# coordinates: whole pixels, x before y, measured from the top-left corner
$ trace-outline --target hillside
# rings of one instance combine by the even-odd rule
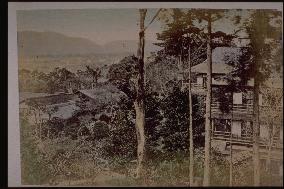
[[[110,42],[104,45],[100,45],[86,38],[74,37],[67,36],[63,34],[47,31],[49,32],[25,31],[19,31],[18,34],[18,52],[20,57],[41,56],[54,56],[75,55],[98,54],[113,54],[128,53],[132,53],[136,54],[137,48],[137,40],[119,40]],[[146,46],[145,50],[146,54],[152,51],[155,51],[158,47],[152,44],[152,41],[146,41]]]
[[[116,40],[118,41],[113,41],[108,43],[103,46],[105,54],[106,53],[115,53],[130,52],[136,54],[136,53],[138,46],[137,41],[133,40]],[[145,51],[147,55],[150,52],[157,51],[157,50],[159,47],[152,44],[155,42],[151,41],[146,41],[145,44]]]
[[[26,31],[18,32],[18,51],[20,56],[24,56],[47,55],[60,55],[77,54],[100,53],[102,52],[102,47],[97,44],[87,39],[83,38],[71,37],[61,34],[53,32],[44,32]]]

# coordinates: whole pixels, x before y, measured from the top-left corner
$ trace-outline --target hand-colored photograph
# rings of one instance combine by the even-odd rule
[[[48,9],[16,10],[17,28],[18,78],[21,175],[21,185],[60,186],[239,186],[283,186],[283,54],[282,11],[274,9],[216,9],[194,8],[142,8],[90,9]]]

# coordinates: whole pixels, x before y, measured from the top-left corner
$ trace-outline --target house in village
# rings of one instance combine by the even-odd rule
[[[65,120],[71,117],[75,111],[79,109],[75,104],[76,95],[67,93],[56,93],[54,94],[42,93],[20,92],[20,99],[19,103],[20,107],[20,114],[27,118],[33,124],[37,123],[36,122],[36,121],[40,121],[44,122],[50,119],[54,118],[58,118],[64,120]],[[52,108],[57,107],[55,111],[51,114],[49,112]]]
[[[28,120],[32,125],[36,125],[38,123],[46,123],[47,121],[58,120],[63,124],[62,126],[66,128],[68,127],[70,131],[74,130],[75,133],[70,133],[68,134],[75,135],[77,134],[75,127],[78,129],[85,126],[92,132],[96,123],[101,122],[109,127],[109,123],[113,114],[117,107],[116,103],[117,104],[121,98],[125,97],[125,94],[119,90],[114,86],[110,84],[100,84],[100,86],[98,85],[92,89],[77,90],[76,92],[70,93],[56,93],[54,94],[40,93],[20,92],[20,115]],[[81,106],[83,104],[86,106]]]
[[[223,89],[228,85],[228,81],[224,78],[233,71],[233,67],[225,63],[225,57],[229,57],[237,60],[237,58],[240,54],[239,48],[234,48],[220,47],[213,50],[212,55],[212,102],[211,107],[212,129],[212,147],[218,149],[223,155],[229,155],[231,146],[233,151],[233,158],[234,164],[251,157],[252,153],[253,140],[252,136],[253,122],[253,96],[254,78],[252,78],[241,87],[246,90],[237,91],[228,94]],[[283,128],[282,124],[283,120],[282,116],[283,112],[283,85],[274,83],[261,88],[261,94],[259,94],[260,129],[260,148],[261,160],[263,163],[266,161],[269,147],[270,127],[273,127],[273,136],[270,150],[271,150],[273,162],[275,168],[274,173],[279,174],[283,168],[282,158],[283,152]],[[192,92],[193,94],[206,96],[206,86],[207,64],[206,59],[204,62],[192,67],[192,75],[195,75],[192,79]],[[273,93],[274,97],[275,105],[272,106],[267,103]],[[183,80],[183,88],[188,85],[187,80]],[[269,119],[268,114],[273,122],[268,122]],[[270,114],[269,114],[264,110],[269,110]],[[272,115],[276,117],[271,118]]]

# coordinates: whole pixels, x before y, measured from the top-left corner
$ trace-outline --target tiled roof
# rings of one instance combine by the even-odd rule
[[[106,85],[93,88],[95,89],[79,90],[79,92],[85,95],[99,103],[100,102],[110,102],[115,101],[115,102],[119,100],[122,96],[125,96],[125,94],[118,89],[113,85],[107,84],[109,85]]]
[[[219,64],[213,63],[212,66],[212,73],[216,73],[225,74],[230,73],[233,69],[233,67],[228,65],[224,63],[217,63]],[[193,67],[192,68],[192,72],[199,73],[207,73],[207,62],[203,62],[203,63],[197,65]]]
[[[212,52],[212,73],[221,73],[225,74],[231,72],[233,69],[233,67],[227,64],[226,65],[226,60],[228,57],[228,60],[233,61],[237,61],[238,58],[241,54],[240,48],[226,47],[217,47],[219,48],[215,48]],[[207,60],[206,60],[202,63],[192,67],[192,72],[199,73],[207,73]]]

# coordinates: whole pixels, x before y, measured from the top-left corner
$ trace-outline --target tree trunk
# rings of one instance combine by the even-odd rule
[[[232,154],[233,156],[233,152],[232,145],[233,145],[232,142],[232,131],[231,129],[230,138],[230,173],[229,177],[230,175],[229,186],[232,187],[233,185],[233,157]]]
[[[203,186],[209,186],[210,184],[210,159],[211,139],[211,104],[212,96],[211,92],[212,76],[212,58],[211,39],[211,18],[209,18],[208,23],[208,32],[207,51],[207,83],[206,104],[205,123],[205,151],[204,170],[204,175]]]
[[[232,98],[231,109],[231,122],[230,137],[230,173],[229,177],[230,175],[229,186],[232,187],[233,185],[233,147],[232,138],[232,134],[233,118],[233,100]],[[233,98],[233,93],[231,95]]]
[[[39,138],[41,141],[42,135],[42,121],[40,109],[38,113],[39,115]]]
[[[179,66],[178,70],[179,68],[179,73],[181,78],[180,79],[182,80],[182,84],[184,80],[183,69],[183,62],[184,64],[183,59],[183,39],[181,36],[181,46],[179,58]]]
[[[271,169],[271,167],[270,169],[271,163],[271,157],[272,153],[271,153],[274,140],[274,128],[273,123],[272,121],[271,125],[267,125],[269,126],[269,140],[268,149],[268,153],[266,165],[266,170],[269,174]]]
[[[34,119],[36,126],[37,124],[37,117],[36,110],[32,110],[34,111],[34,118],[36,119]]]
[[[32,111],[34,111],[34,115],[35,121],[34,119],[35,125],[35,135],[38,136],[38,127],[37,114],[35,109]]]
[[[181,55],[178,55],[177,61],[178,65],[178,79],[177,77],[178,81],[183,81],[183,76],[181,75],[182,71],[182,60]]]
[[[137,147],[137,155],[138,159],[137,172],[137,178],[139,178],[142,176],[144,159],[145,157],[145,135],[144,131],[145,123],[145,112],[143,106],[145,105],[140,104],[140,105],[136,102],[134,103],[136,115],[136,129],[138,146]]]
[[[136,130],[138,146],[137,147],[137,156],[138,160],[137,171],[136,177],[139,178],[142,176],[143,166],[144,161],[145,157],[145,135],[144,131],[145,125],[145,119],[144,88],[144,48],[145,44],[144,29],[144,22],[146,15],[147,9],[139,9],[140,15],[140,26],[139,39],[137,55],[138,59],[138,67],[139,71],[136,86],[136,96],[134,104],[136,116]]]
[[[259,134],[260,130],[259,119],[259,83],[257,78],[255,78],[254,94],[253,103],[254,120],[253,129],[253,160],[254,178],[254,186],[260,186],[260,162],[259,143]]]
[[[189,168],[190,186],[193,186],[194,178],[194,171],[193,173],[194,165],[194,153],[193,136],[193,127],[192,122],[193,124],[192,113],[192,101],[191,84],[191,60],[190,56],[191,52],[190,46],[189,44],[188,55],[188,75],[189,79],[188,84],[188,90],[189,94],[188,98],[189,102],[189,151],[190,155]]]

